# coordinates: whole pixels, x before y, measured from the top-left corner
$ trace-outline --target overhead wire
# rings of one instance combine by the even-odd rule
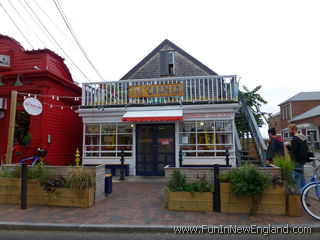
[[[30,27],[28,23],[20,13],[17,9],[12,2],[13,1],[8,0],[9,3],[14,10],[21,19],[31,31],[36,37],[43,45],[43,46],[47,46],[44,43],[37,34],[33,31],[32,27]]]
[[[15,26],[26,41],[31,47],[33,49],[34,49],[33,45],[29,42],[28,38],[26,37],[22,31],[18,26],[10,15],[6,10],[2,4],[0,2],[0,5],[3,9],[4,11],[10,19]]]
[[[39,18],[35,12],[31,7],[27,1],[28,0],[24,0],[26,4],[36,18],[39,22],[41,25],[49,35],[58,47],[69,60],[82,75],[90,82],[92,81],[83,73],[83,72],[71,58],[66,52],[60,45],[56,39],[54,37],[43,23],[40,18]]]
[[[60,5],[58,0],[53,0],[61,16],[69,31],[73,37],[78,46],[85,57],[90,65],[102,81],[106,81],[105,80],[94,65],[90,59],[88,55],[80,43],[80,42],[72,28],[71,25],[68,20],[62,9],[61,5]]]
[[[38,1],[33,0],[34,3],[40,10],[50,21],[59,31],[63,36],[71,42],[71,41],[63,30],[61,30],[61,29],[52,19],[45,11],[41,6],[41,5],[36,2]]]

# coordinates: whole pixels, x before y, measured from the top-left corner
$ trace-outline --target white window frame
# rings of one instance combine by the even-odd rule
[[[118,150],[118,147],[131,147],[131,151],[125,151],[125,153],[129,153],[131,154],[130,158],[133,154],[133,150],[134,152],[133,145],[133,133],[134,129],[131,124],[132,132],[130,133],[119,133],[118,130],[118,125],[122,125],[127,123],[119,122],[108,122],[104,123],[88,123],[84,124],[84,138],[83,145],[84,147],[83,156],[87,158],[93,157],[92,158],[100,157],[103,158],[110,158],[119,157],[122,150]],[[115,135],[115,145],[102,145],[101,143],[101,139],[103,135]],[[126,145],[118,145],[118,136],[121,135],[131,135],[132,139],[132,144]],[[85,143],[85,140],[86,136],[99,136],[99,138],[98,145],[89,145]],[[104,125],[105,124],[114,124],[115,126],[116,131],[113,133],[102,133],[102,125]],[[88,125],[99,125],[99,133],[87,133],[86,130],[86,126]],[[115,146],[115,150],[109,151],[102,151],[102,147],[106,147],[109,146]],[[114,156],[102,156],[102,153],[114,153]],[[87,150],[87,147],[98,147],[98,150]],[[97,156],[93,156],[89,154],[97,154]]]
[[[229,152],[233,152],[234,146],[234,134],[233,130],[234,128],[233,124],[234,124],[233,120],[227,119],[229,120],[223,119],[217,119],[213,120],[188,120],[183,122],[194,122],[195,126],[195,131],[187,132],[180,131],[180,124],[179,127],[179,149],[184,146],[194,146],[197,148],[194,150],[181,150],[185,153],[195,153],[195,156],[184,156],[187,158],[199,158],[222,157],[216,154],[219,153],[225,153],[225,150],[219,150],[218,151],[217,146],[223,146],[228,147],[229,151]],[[199,132],[198,129],[198,124],[200,124],[200,122],[214,122],[214,127],[213,131],[208,131],[205,133],[211,134],[213,134],[214,140],[214,144],[199,144],[198,141],[198,135],[199,133],[203,133],[205,132]],[[181,135],[183,135],[184,134],[195,134],[196,139],[196,143],[194,144],[185,144],[181,143]],[[230,123],[231,124],[230,129],[230,131],[216,131],[216,122],[223,122],[221,121]],[[216,134],[228,134],[228,143],[221,144],[217,144],[216,141],[217,141]],[[201,146],[205,146],[208,145],[213,145],[213,150],[202,150],[197,147]],[[211,156],[202,156],[198,154],[200,153],[209,153],[207,152],[212,153],[214,154]]]
[[[315,131],[316,133],[316,141],[313,142],[319,142],[319,133],[318,129],[306,129],[306,133],[308,140],[309,143],[311,143],[311,141],[309,141],[310,134],[308,133],[311,131]]]

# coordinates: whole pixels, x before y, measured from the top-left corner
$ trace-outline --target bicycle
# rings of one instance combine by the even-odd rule
[[[25,159],[20,160],[19,163],[22,164],[25,162],[30,160],[35,159],[32,163],[31,165],[33,166],[38,162],[39,165],[43,165],[44,164],[44,160],[43,162],[45,156],[46,156],[48,150],[44,149],[42,149],[38,148],[33,156]]]
[[[311,181],[304,186],[301,193],[301,202],[304,209],[309,215],[318,220],[320,220],[320,183],[319,179],[320,169],[320,164],[317,167],[317,160],[320,163],[320,159],[314,158],[314,160],[312,164],[313,170],[313,174],[311,178]]]

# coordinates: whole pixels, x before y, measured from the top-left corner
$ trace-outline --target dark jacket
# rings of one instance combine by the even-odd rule
[[[287,148],[293,161],[296,163],[296,166],[303,166],[305,162],[308,158],[308,152],[307,137],[302,134],[296,134],[292,137],[291,144],[292,145],[288,145]]]
[[[284,146],[282,138],[278,136],[274,136],[270,141],[268,146],[267,153],[267,158],[268,160],[272,160],[276,155],[283,156],[284,156]]]

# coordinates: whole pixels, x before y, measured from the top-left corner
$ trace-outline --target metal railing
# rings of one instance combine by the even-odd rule
[[[236,166],[239,167],[241,166],[242,150],[242,148],[240,140],[238,133],[238,131],[236,128],[234,132],[235,134],[235,150],[236,162]]]
[[[266,166],[266,154],[267,148],[264,140],[261,134],[255,118],[249,106],[243,103],[241,108],[246,117],[247,120],[249,124],[250,129],[250,133],[254,141],[256,148],[261,164],[261,166]]]
[[[183,103],[188,102],[192,103],[201,102],[232,102],[237,101],[238,95],[238,83],[236,75],[229,75],[223,76],[217,75],[215,76],[183,77],[169,78],[142,79],[136,80],[123,80],[111,82],[83,83],[82,92],[82,106],[95,106],[118,105],[156,104],[179,103]],[[154,87],[165,86],[171,84],[179,84],[183,86],[180,96],[173,96],[169,94],[159,97],[130,97],[129,88],[136,86],[145,86]]]

